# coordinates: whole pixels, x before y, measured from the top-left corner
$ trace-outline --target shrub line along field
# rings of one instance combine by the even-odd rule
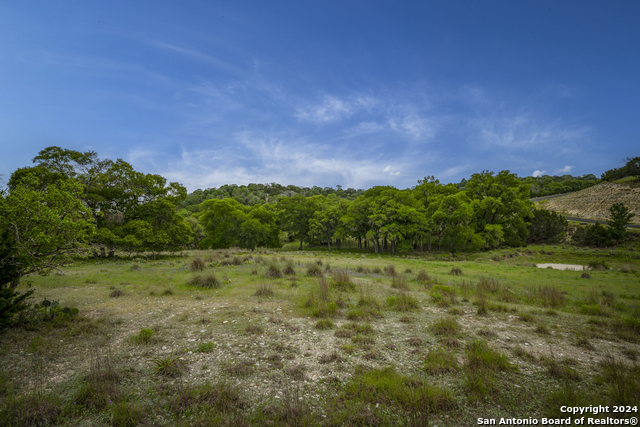
[[[32,277],[36,303],[45,299],[79,309],[79,315],[45,322],[37,316],[0,336],[0,357],[4,371],[0,376],[1,422],[7,425],[427,425],[449,426],[476,425],[476,418],[561,417],[560,405],[637,404],[640,396],[639,342],[640,330],[640,252],[632,246],[612,250],[578,249],[557,245],[510,249],[467,255],[378,255],[356,251],[270,251],[244,252],[235,249],[185,252],[182,256],[107,260],[79,259],[65,266],[60,273],[46,277]],[[546,262],[592,265],[590,272],[535,269],[534,264]]]

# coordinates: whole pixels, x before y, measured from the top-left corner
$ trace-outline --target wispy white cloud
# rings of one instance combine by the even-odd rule
[[[300,121],[305,121],[320,124],[334,122],[350,117],[358,111],[362,109],[370,108],[377,103],[376,99],[370,97],[360,96],[349,98],[341,98],[334,96],[325,95],[322,102],[318,104],[299,107],[295,115]]]
[[[472,126],[478,130],[482,140],[488,146],[516,149],[535,149],[552,144],[571,143],[578,141],[586,136],[588,132],[588,128],[566,125],[557,121],[546,120],[538,117],[534,117],[533,113],[523,113],[515,115],[496,117],[487,117],[471,119]]]
[[[541,170],[537,170],[533,172],[531,176],[534,177],[539,177],[543,175],[546,171],[547,170],[539,171]]]
[[[175,53],[188,57],[192,59],[207,63],[216,67],[221,68],[234,73],[238,73],[241,75],[246,74],[245,69],[242,68],[220,59],[216,57],[202,52],[194,48],[182,45],[154,40],[149,40],[148,43],[151,46]]]
[[[562,174],[567,174],[575,167],[573,166],[566,166],[563,168],[559,169],[554,173],[555,175]]]

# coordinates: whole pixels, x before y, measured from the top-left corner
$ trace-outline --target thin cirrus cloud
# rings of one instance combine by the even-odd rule
[[[323,101],[319,104],[300,107],[297,110],[296,116],[299,120],[319,124],[336,122],[350,117],[360,110],[370,108],[377,103],[376,99],[369,97],[356,97],[352,99],[341,99],[335,96],[325,95]]]
[[[566,174],[570,173],[574,166],[566,166],[563,168],[559,169],[555,172],[556,176],[558,174]]]
[[[535,117],[533,113],[523,113],[511,116],[471,119],[471,126],[479,132],[482,141],[488,146],[525,150],[535,149],[552,144],[564,144],[582,141],[588,136],[588,128],[565,125],[559,122],[547,120],[539,117]]]

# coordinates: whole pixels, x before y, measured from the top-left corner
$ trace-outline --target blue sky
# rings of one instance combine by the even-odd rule
[[[455,182],[483,170],[510,170],[521,176],[536,174],[598,174],[640,154],[640,1],[410,1],[388,2],[360,1],[162,1],[58,2],[4,1],[0,8],[0,171],[6,178],[15,169],[29,164],[38,151],[52,144],[81,151],[94,150],[102,157],[127,159],[137,170],[159,174],[193,189],[253,182],[367,188],[374,185],[413,186],[421,178],[432,174],[444,182]]]

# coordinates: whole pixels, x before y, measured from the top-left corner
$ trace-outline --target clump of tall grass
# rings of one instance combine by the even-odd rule
[[[317,265],[315,264],[311,264],[307,267],[306,274],[307,276],[314,277],[322,277],[323,275],[321,268]]]
[[[463,273],[461,269],[462,268],[457,267],[453,267],[450,271],[450,273],[448,274],[455,275],[462,275]]]
[[[290,261],[288,261],[282,272],[286,275],[291,276],[295,276],[296,274],[295,268],[292,262]]]
[[[280,268],[276,263],[272,262],[268,264],[268,265],[264,275],[265,278],[280,278],[284,277],[284,275]]]
[[[452,317],[447,317],[438,319],[430,325],[429,329],[434,335],[445,336],[455,336],[459,334],[462,328],[456,319]]]
[[[400,312],[415,311],[420,309],[418,302],[415,298],[409,295],[405,292],[401,292],[398,294],[387,297],[387,303],[391,309]]]
[[[333,272],[332,277],[333,281],[332,283],[334,287],[342,291],[351,291],[355,290],[355,285],[351,279],[347,271],[343,269],[338,269]]]
[[[203,275],[196,275],[191,278],[187,283],[188,285],[211,289],[216,289],[221,287],[221,283],[215,274],[213,272]]]
[[[429,292],[430,296],[435,304],[441,307],[449,307],[449,306],[457,303],[456,294],[455,290],[451,286],[445,285],[434,285]]]
[[[410,288],[406,280],[400,277],[397,276],[392,278],[391,283],[391,287],[402,291],[408,291],[411,289]]]
[[[200,257],[195,257],[192,261],[190,265],[190,270],[193,271],[203,271],[206,267],[205,261]]]
[[[394,277],[397,275],[397,272],[394,264],[390,264],[386,266],[385,266],[384,270],[387,275]]]

